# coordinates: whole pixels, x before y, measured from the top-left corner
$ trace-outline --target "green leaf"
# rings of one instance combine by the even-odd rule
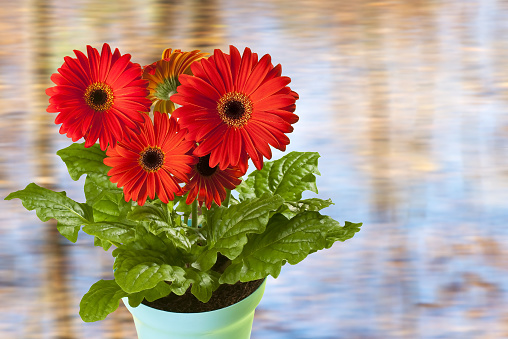
[[[171,293],[171,289],[170,285],[163,281],[160,281],[154,288],[146,290],[131,294],[129,294],[129,305],[132,307],[136,307],[145,299],[150,302],[151,302],[164,297]]]
[[[136,224],[131,222],[127,220],[122,220],[115,222],[108,222],[108,221],[92,223],[84,226],[83,231],[88,234],[93,235],[99,238],[104,241],[109,241],[115,243],[127,243],[135,240],[135,235]]]
[[[188,195],[184,195],[186,196],[180,197],[175,196],[175,206],[178,198],[178,204],[175,211],[183,213],[183,215],[190,215],[191,213],[192,207],[192,203],[191,205],[187,205],[184,198]]]
[[[128,301],[130,306],[132,307],[136,307],[140,305],[145,298],[145,292],[148,290],[144,290],[136,293],[132,293],[128,294]],[[152,289],[156,289],[160,284],[165,284],[164,282],[160,282],[160,283],[156,285],[157,286]]]
[[[166,226],[171,222],[168,215],[167,211],[159,206],[150,203],[146,203],[142,206],[135,206],[129,213],[127,217],[131,220],[136,221],[142,221],[151,222],[156,225],[161,227]]]
[[[94,238],[94,246],[101,247],[106,251],[112,246],[112,243],[106,240],[103,240],[96,236]]]
[[[299,213],[305,211],[319,211],[322,209],[334,204],[330,199],[324,200],[316,198],[310,198],[312,199],[307,199],[294,202],[288,202],[286,203],[290,211],[294,213]]]
[[[146,222],[149,224],[151,232],[157,235],[164,231],[168,235],[168,239],[172,240],[176,246],[189,251],[191,247],[191,242],[187,236],[186,233],[187,226],[183,227],[175,222],[175,219],[180,218],[172,208],[170,212],[170,206],[163,203],[155,204],[146,203],[142,206],[135,206],[127,217],[132,220]]]
[[[330,229],[334,229],[336,221],[315,211],[302,212],[290,220],[278,213],[272,217],[264,233],[251,235],[240,256],[234,260],[221,277],[220,282],[232,284],[238,281],[249,281],[263,278],[270,274],[274,277],[278,276],[283,265],[287,262],[293,265],[298,263],[304,259],[311,253],[326,247],[327,243],[326,237]]]
[[[145,296],[144,297],[147,301],[152,302],[156,300],[164,297],[170,294],[172,290],[171,289],[170,285],[164,281],[162,281],[153,288],[144,291]]]
[[[103,163],[103,160],[106,156],[105,151],[101,150],[99,145],[95,144],[89,148],[85,148],[83,143],[80,144],[74,143],[66,148],[60,150],[56,153],[63,160],[67,167],[70,175],[73,180],[77,180],[84,174],[94,173],[105,174],[110,168]]]
[[[57,229],[61,235],[68,239],[69,240],[74,243],[77,241],[78,236],[81,225],[65,225],[61,223],[57,223]]]
[[[92,206],[93,208],[94,220],[98,222],[101,221],[116,221],[120,219],[125,219],[129,211],[131,210],[133,205],[132,202],[125,202],[123,194],[114,194],[108,193],[104,194],[94,202]]]
[[[254,177],[254,175],[250,176],[249,174],[249,178],[246,180],[243,180],[235,189],[239,194],[239,198],[241,201],[247,199],[254,198],[256,197],[256,193],[253,187],[254,185],[255,187],[255,179],[249,179]],[[273,162],[265,162],[264,164],[264,168],[262,169],[266,169],[266,166],[271,167],[272,163]]]
[[[116,258],[114,265],[115,273],[114,271],[115,279],[120,287],[125,291],[131,293],[138,292],[155,287],[160,281],[170,281],[179,288],[186,283],[185,275],[185,271],[182,267],[170,265],[172,257],[165,253],[156,250],[144,249],[136,250],[128,249],[128,250],[117,248],[113,253]]]
[[[213,292],[220,286],[219,280],[220,274],[216,272],[211,271],[205,272],[200,271],[193,268],[186,268],[186,275],[187,279],[191,280],[191,293],[199,300],[204,303],[208,302],[211,297]]]
[[[301,199],[303,191],[308,190],[318,193],[315,176],[320,174],[317,167],[319,155],[317,152],[291,152],[280,159],[272,162],[265,162],[262,170],[252,172],[245,181],[244,184],[239,186],[240,200],[244,200],[268,192],[279,195],[286,201],[297,201]]]
[[[241,252],[244,245],[247,241],[247,234],[264,232],[266,226],[271,212],[275,211],[281,206],[284,201],[280,196],[266,193],[259,197],[245,200],[238,204],[226,208],[222,206],[215,208],[212,217],[207,223],[206,231],[208,242],[208,248],[197,259],[193,266],[203,271],[207,271],[215,264],[218,251],[230,259],[236,258]]]
[[[88,174],[85,180],[84,189],[84,190],[86,201],[86,203],[92,206],[94,202],[101,198],[103,196],[103,192],[100,186],[96,183],[94,181],[92,178],[92,174]],[[96,175],[100,178],[102,176],[100,175]]]
[[[170,284],[166,284],[171,292],[181,295],[191,286],[191,291],[197,298],[203,302],[207,302],[210,298],[213,291],[217,289],[219,285],[219,274],[215,272],[203,272],[191,267],[181,267],[185,265],[173,265],[174,257],[158,251],[144,249],[140,250],[129,250],[115,249],[114,254],[116,258],[114,266],[115,270],[115,279],[121,288],[130,293],[145,293],[145,298],[158,299],[157,294],[147,294],[145,290],[152,289],[164,282],[170,282]],[[136,303],[141,298],[139,294],[133,297],[132,303]],[[151,291],[154,293],[166,293],[167,289],[161,292]]]
[[[122,188],[118,188],[116,184],[111,182],[107,174],[95,173],[88,173],[85,181],[84,190],[87,203],[91,206],[102,199],[105,194],[114,194],[123,197],[123,192]]]
[[[117,203],[115,203],[115,197],[110,195],[106,195],[108,196],[103,196],[101,200],[97,201],[93,206],[94,216],[94,220],[99,221],[97,222],[104,221],[113,221],[117,220],[120,214],[119,207]]]
[[[80,303],[80,317],[86,322],[91,322],[105,319],[108,314],[113,312],[118,308],[120,299],[124,297],[129,297],[129,303],[131,307],[136,307],[145,299],[149,301],[153,301],[171,294],[171,286],[164,282],[161,282],[154,287],[150,289],[130,294],[122,290],[118,285],[115,280],[100,280],[91,287],[89,291],[85,294]]]
[[[148,231],[142,223],[138,223],[136,227],[136,232],[135,241],[127,244],[122,248],[135,250],[144,249],[148,249],[167,253],[175,258],[180,258],[182,255],[178,251],[174,245],[172,241],[169,240],[165,234],[154,235],[154,234]]]
[[[77,202],[67,197],[65,192],[56,192],[39,186],[31,182],[25,189],[14,192],[8,195],[4,200],[10,200],[16,198],[21,199],[24,207],[28,210],[35,210],[39,219],[45,222],[53,218],[58,221],[57,227],[60,233],[72,242],[76,242],[79,230],[81,226],[93,222],[92,210],[89,206]]]
[[[118,308],[120,299],[128,295],[129,294],[122,290],[114,280],[100,280],[91,286],[90,290],[84,295],[80,303],[80,309],[79,313],[83,321],[88,322],[92,322],[105,319],[107,315],[113,312]]]
[[[360,231],[360,227],[362,226],[362,223],[352,223],[347,220],[342,228],[337,221],[326,235],[326,242],[327,240],[326,248],[330,248],[337,240],[343,242],[353,237],[356,233]]]
[[[319,211],[324,208],[328,207],[334,203],[330,199],[324,200],[316,198],[310,198],[312,199],[307,199],[294,202],[285,202],[283,206],[277,212],[284,214],[287,218],[291,218],[300,213],[306,211]]]

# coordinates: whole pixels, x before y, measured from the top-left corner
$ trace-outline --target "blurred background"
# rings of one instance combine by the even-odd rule
[[[84,202],[83,181],[73,182],[55,151],[71,144],[54,123],[55,115],[44,112],[49,101],[43,90],[51,86],[50,76],[75,49],[84,50],[87,43],[99,49],[104,41],[132,56],[132,61],[145,65],[159,59],[164,48],[197,49],[212,53],[215,47],[227,51],[230,44],[272,56],[273,63],[282,63],[283,74],[292,77],[291,87],[300,94],[296,112],[300,117],[287,150],[320,152],[319,197],[336,203],[324,211],[339,221],[365,222],[361,232],[351,240],[312,255],[299,265],[284,267],[279,279],[270,279],[255,318],[252,339],[420,338],[508,338],[508,58],[508,2],[504,0],[405,0],[381,1],[359,0],[265,0],[256,2],[223,0],[156,1],[152,0],[0,1],[0,194],[2,198],[32,182],[57,190],[65,190],[73,199]],[[97,279],[111,279],[111,254],[93,246],[93,239],[83,233],[74,245],[58,234],[54,222],[42,223],[17,200],[0,202],[0,338],[34,338],[137,338],[132,320],[123,305],[103,322],[84,324],[78,314],[80,298]]]

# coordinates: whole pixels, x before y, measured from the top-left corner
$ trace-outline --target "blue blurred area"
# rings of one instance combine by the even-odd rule
[[[319,197],[336,203],[325,211],[339,221],[365,222],[362,230],[355,238],[313,255],[297,266],[286,266],[278,279],[270,279],[256,316],[252,338],[274,339],[399,338],[508,338],[508,41],[508,3],[501,0],[396,1],[336,0],[204,1],[85,1],[48,2],[39,0],[14,2],[0,1],[0,198],[33,182],[65,192],[83,202],[82,181],[72,182],[55,151],[71,143],[53,122],[55,116],[45,112],[48,102],[44,90],[51,85],[50,76],[75,49],[83,50],[87,44],[99,48],[106,41],[144,66],[158,59],[165,48],[227,50],[229,44],[271,56],[292,79],[291,87],[300,94],[296,112],[300,117],[287,150],[320,152]],[[53,222],[42,223],[16,200],[0,203],[0,338],[136,338],[132,320],[123,306],[103,322],[86,324],[78,318],[79,299],[96,280],[111,277],[112,256],[93,246],[93,238],[81,233],[76,245],[59,236]]]

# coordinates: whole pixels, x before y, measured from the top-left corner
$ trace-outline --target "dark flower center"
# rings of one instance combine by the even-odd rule
[[[156,147],[148,147],[142,152],[140,154],[138,161],[140,165],[145,171],[150,172],[155,172],[159,170],[163,165],[165,156],[163,152],[160,148]]]
[[[196,171],[201,175],[207,177],[212,175],[216,172],[217,166],[213,167],[214,168],[210,167],[209,163],[210,155],[207,155],[203,157],[200,157],[197,165],[196,166]]]
[[[88,86],[84,94],[84,99],[87,105],[94,110],[101,112],[109,110],[113,104],[114,95],[112,90],[110,86],[104,83],[97,82]]]
[[[217,110],[220,117],[226,124],[230,126],[239,128],[244,126],[250,120],[253,109],[253,104],[249,97],[243,93],[235,92],[229,92],[222,96],[219,100],[217,106]]]
[[[105,91],[101,89],[97,89],[97,90],[92,91],[90,95],[90,99],[93,105],[97,105],[97,106],[105,104],[107,101],[108,95]]]
[[[245,111],[245,109],[243,103],[239,101],[233,100],[231,100],[225,104],[224,110],[225,116],[231,119],[236,120],[242,117]]]

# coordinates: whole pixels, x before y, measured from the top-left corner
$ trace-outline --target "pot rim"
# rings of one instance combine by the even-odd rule
[[[253,299],[259,295],[259,299],[256,305],[259,304],[265,289],[267,279],[266,276],[260,286],[249,295],[243,299],[238,302],[228,306],[213,310],[209,311],[201,312],[175,312],[157,309],[149,306],[142,303],[135,307],[130,306],[128,301],[128,297],[121,298],[122,301],[131,313],[136,311],[153,310],[163,312],[170,314],[179,315],[186,315],[190,316],[195,315],[211,314],[215,313],[219,311],[223,311],[228,310],[240,304],[244,304]]]

